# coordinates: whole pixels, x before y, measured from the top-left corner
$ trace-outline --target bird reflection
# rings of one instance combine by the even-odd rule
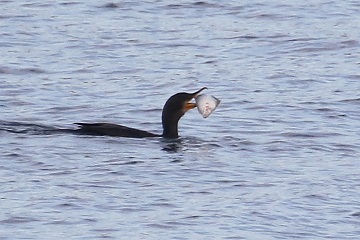
[[[183,146],[184,148],[182,139],[175,139],[169,140],[165,139],[161,141],[162,146],[162,150],[167,152],[170,153],[177,153],[183,150]]]

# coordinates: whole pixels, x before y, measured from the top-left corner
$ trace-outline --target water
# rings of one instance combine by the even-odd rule
[[[117,2],[91,1],[1,1],[0,31],[1,40],[0,76],[1,140],[0,175],[1,182],[0,239],[326,239],[357,239],[360,234],[360,179],[359,175],[360,135],[359,13],[360,6],[357,1],[304,1],[297,3],[282,3],[278,1],[121,1]],[[161,133],[160,115],[162,106],[169,96],[180,91],[192,92],[204,86],[209,88],[205,93],[218,97],[222,102],[209,118],[203,119],[196,110],[189,111],[180,122],[180,139],[175,141],[159,139],[137,139],[85,136],[49,131],[55,128],[75,128],[72,123],[82,121],[106,121]]]

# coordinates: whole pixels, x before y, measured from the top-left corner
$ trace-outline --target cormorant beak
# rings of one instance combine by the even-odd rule
[[[185,112],[196,107],[196,105],[197,104],[193,103],[188,102],[187,104],[186,102],[185,108]]]
[[[190,101],[199,95],[200,93],[201,92],[206,89],[208,88],[206,87],[204,87],[199,90],[191,94],[190,93],[190,98],[186,103],[184,109],[185,112],[196,107],[197,106],[196,103],[191,103]]]

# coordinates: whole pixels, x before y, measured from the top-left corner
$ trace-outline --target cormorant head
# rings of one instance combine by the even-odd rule
[[[205,87],[193,93],[178,93],[170,97],[165,104],[163,108],[162,115],[163,137],[170,138],[178,138],[178,122],[181,117],[189,110],[196,107],[195,103],[189,102],[198,95],[202,91],[207,88]]]

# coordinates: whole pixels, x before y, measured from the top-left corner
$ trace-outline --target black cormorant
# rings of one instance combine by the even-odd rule
[[[131,128],[120,125],[108,123],[74,123],[80,126],[80,127],[77,131],[84,134],[95,135],[111,136],[126,137],[134,138],[155,137],[174,138],[178,138],[178,122],[180,119],[187,111],[196,107],[195,103],[189,102],[198,95],[202,91],[207,88],[205,87],[193,93],[183,93],[185,92],[178,93],[170,97],[165,104],[162,111],[162,120],[163,132],[161,135],[133,128]]]

